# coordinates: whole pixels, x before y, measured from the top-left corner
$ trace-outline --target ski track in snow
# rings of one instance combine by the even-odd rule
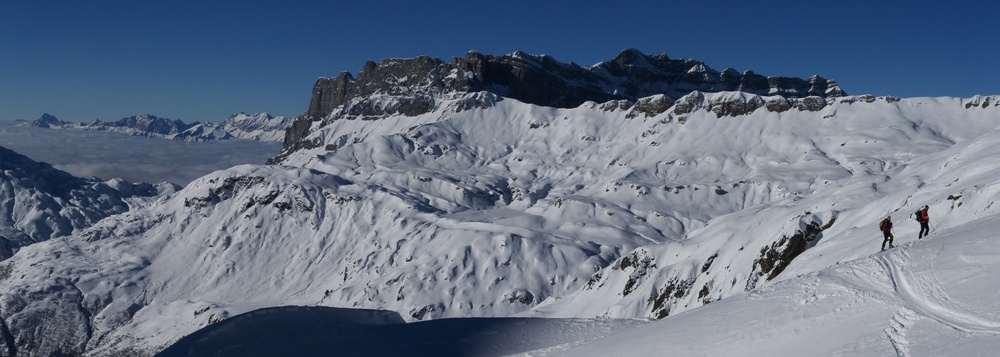
[[[913,259],[906,250],[897,250],[887,254],[879,254],[876,258],[885,270],[891,281],[896,294],[915,312],[960,331],[970,333],[982,333],[996,335],[1000,335],[1000,323],[983,318],[963,308],[960,303],[957,303],[941,289],[942,283],[932,274],[927,274],[918,277],[904,269],[900,265]]]

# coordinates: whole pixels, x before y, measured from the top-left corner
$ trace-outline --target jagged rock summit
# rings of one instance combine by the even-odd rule
[[[384,59],[378,62],[368,61],[356,78],[346,71],[334,78],[321,78],[316,81],[310,106],[305,116],[312,118],[328,116],[337,108],[357,99],[378,94],[389,95],[416,94],[490,92],[531,104],[561,108],[572,108],[588,101],[601,103],[613,100],[636,100],[661,93],[675,100],[694,91],[711,92],[740,91],[761,95],[778,95],[788,98],[801,98],[809,96],[837,97],[846,95],[836,82],[816,75],[808,79],[763,76],[750,71],[740,73],[730,67],[719,72],[694,59],[671,59],[666,54],[646,55],[635,49],[626,49],[612,60],[585,67],[572,63],[562,63],[547,55],[536,56],[522,52],[499,56],[487,55],[472,51],[463,58],[454,58],[448,63],[436,58],[424,57],[409,59]],[[400,114],[420,114],[430,107],[426,101],[416,100],[397,109]],[[377,115],[381,113],[356,108],[351,115]]]
[[[442,100],[472,93],[485,92],[535,105],[559,108],[573,108],[588,102],[626,101],[634,103],[645,97],[660,96],[658,106],[665,109],[684,97],[697,92],[741,92],[763,96],[777,96],[787,99],[812,98],[814,102],[846,95],[836,82],[816,75],[808,79],[764,76],[750,71],[740,73],[731,68],[717,71],[694,59],[671,59],[665,54],[647,55],[635,49],[626,49],[613,59],[587,67],[558,61],[550,56],[529,54],[519,51],[508,55],[494,56],[472,51],[462,58],[454,58],[449,62],[425,56],[408,59],[384,59],[377,62],[368,61],[356,77],[346,71],[334,78],[319,78],[315,83],[309,108],[286,133],[282,154],[270,161],[276,164],[292,152],[320,145],[307,138],[315,121],[353,118],[376,119],[398,114],[414,116],[433,111]],[[486,105],[482,103],[469,103],[470,107]]]

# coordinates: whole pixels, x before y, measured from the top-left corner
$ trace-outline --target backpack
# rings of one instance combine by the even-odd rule
[[[884,219],[879,223],[879,227],[880,231],[884,231],[882,232],[889,230],[891,226],[890,227],[891,223],[886,219]]]

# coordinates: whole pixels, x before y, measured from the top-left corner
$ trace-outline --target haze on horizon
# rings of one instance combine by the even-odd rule
[[[278,154],[281,146],[280,142],[264,142],[249,140],[236,140],[197,142],[190,142],[132,136],[118,133],[62,129],[45,129],[16,125],[11,121],[0,120],[0,145],[35,160],[48,163],[59,169],[80,177],[97,177],[103,179],[121,178],[130,182],[142,182],[159,183],[164,181],[182,185],[211,172],[242,164],[263,164],[267,158]]]

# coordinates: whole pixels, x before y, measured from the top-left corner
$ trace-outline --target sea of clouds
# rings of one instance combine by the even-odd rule
[[[278,154],[282,143],[245,140],[232,140],[208,142],[188,142],[131,136],[123,134],[93,131],[37,128],[13,121],[0,120],[0,145],[38,161],[49,163],[56,168],[81,177],[97,177],[102,179],[121,178],[127,181],[157,183],[166,181],[182,185],[211,172],[241,164],[263,164],[267,158]]]

